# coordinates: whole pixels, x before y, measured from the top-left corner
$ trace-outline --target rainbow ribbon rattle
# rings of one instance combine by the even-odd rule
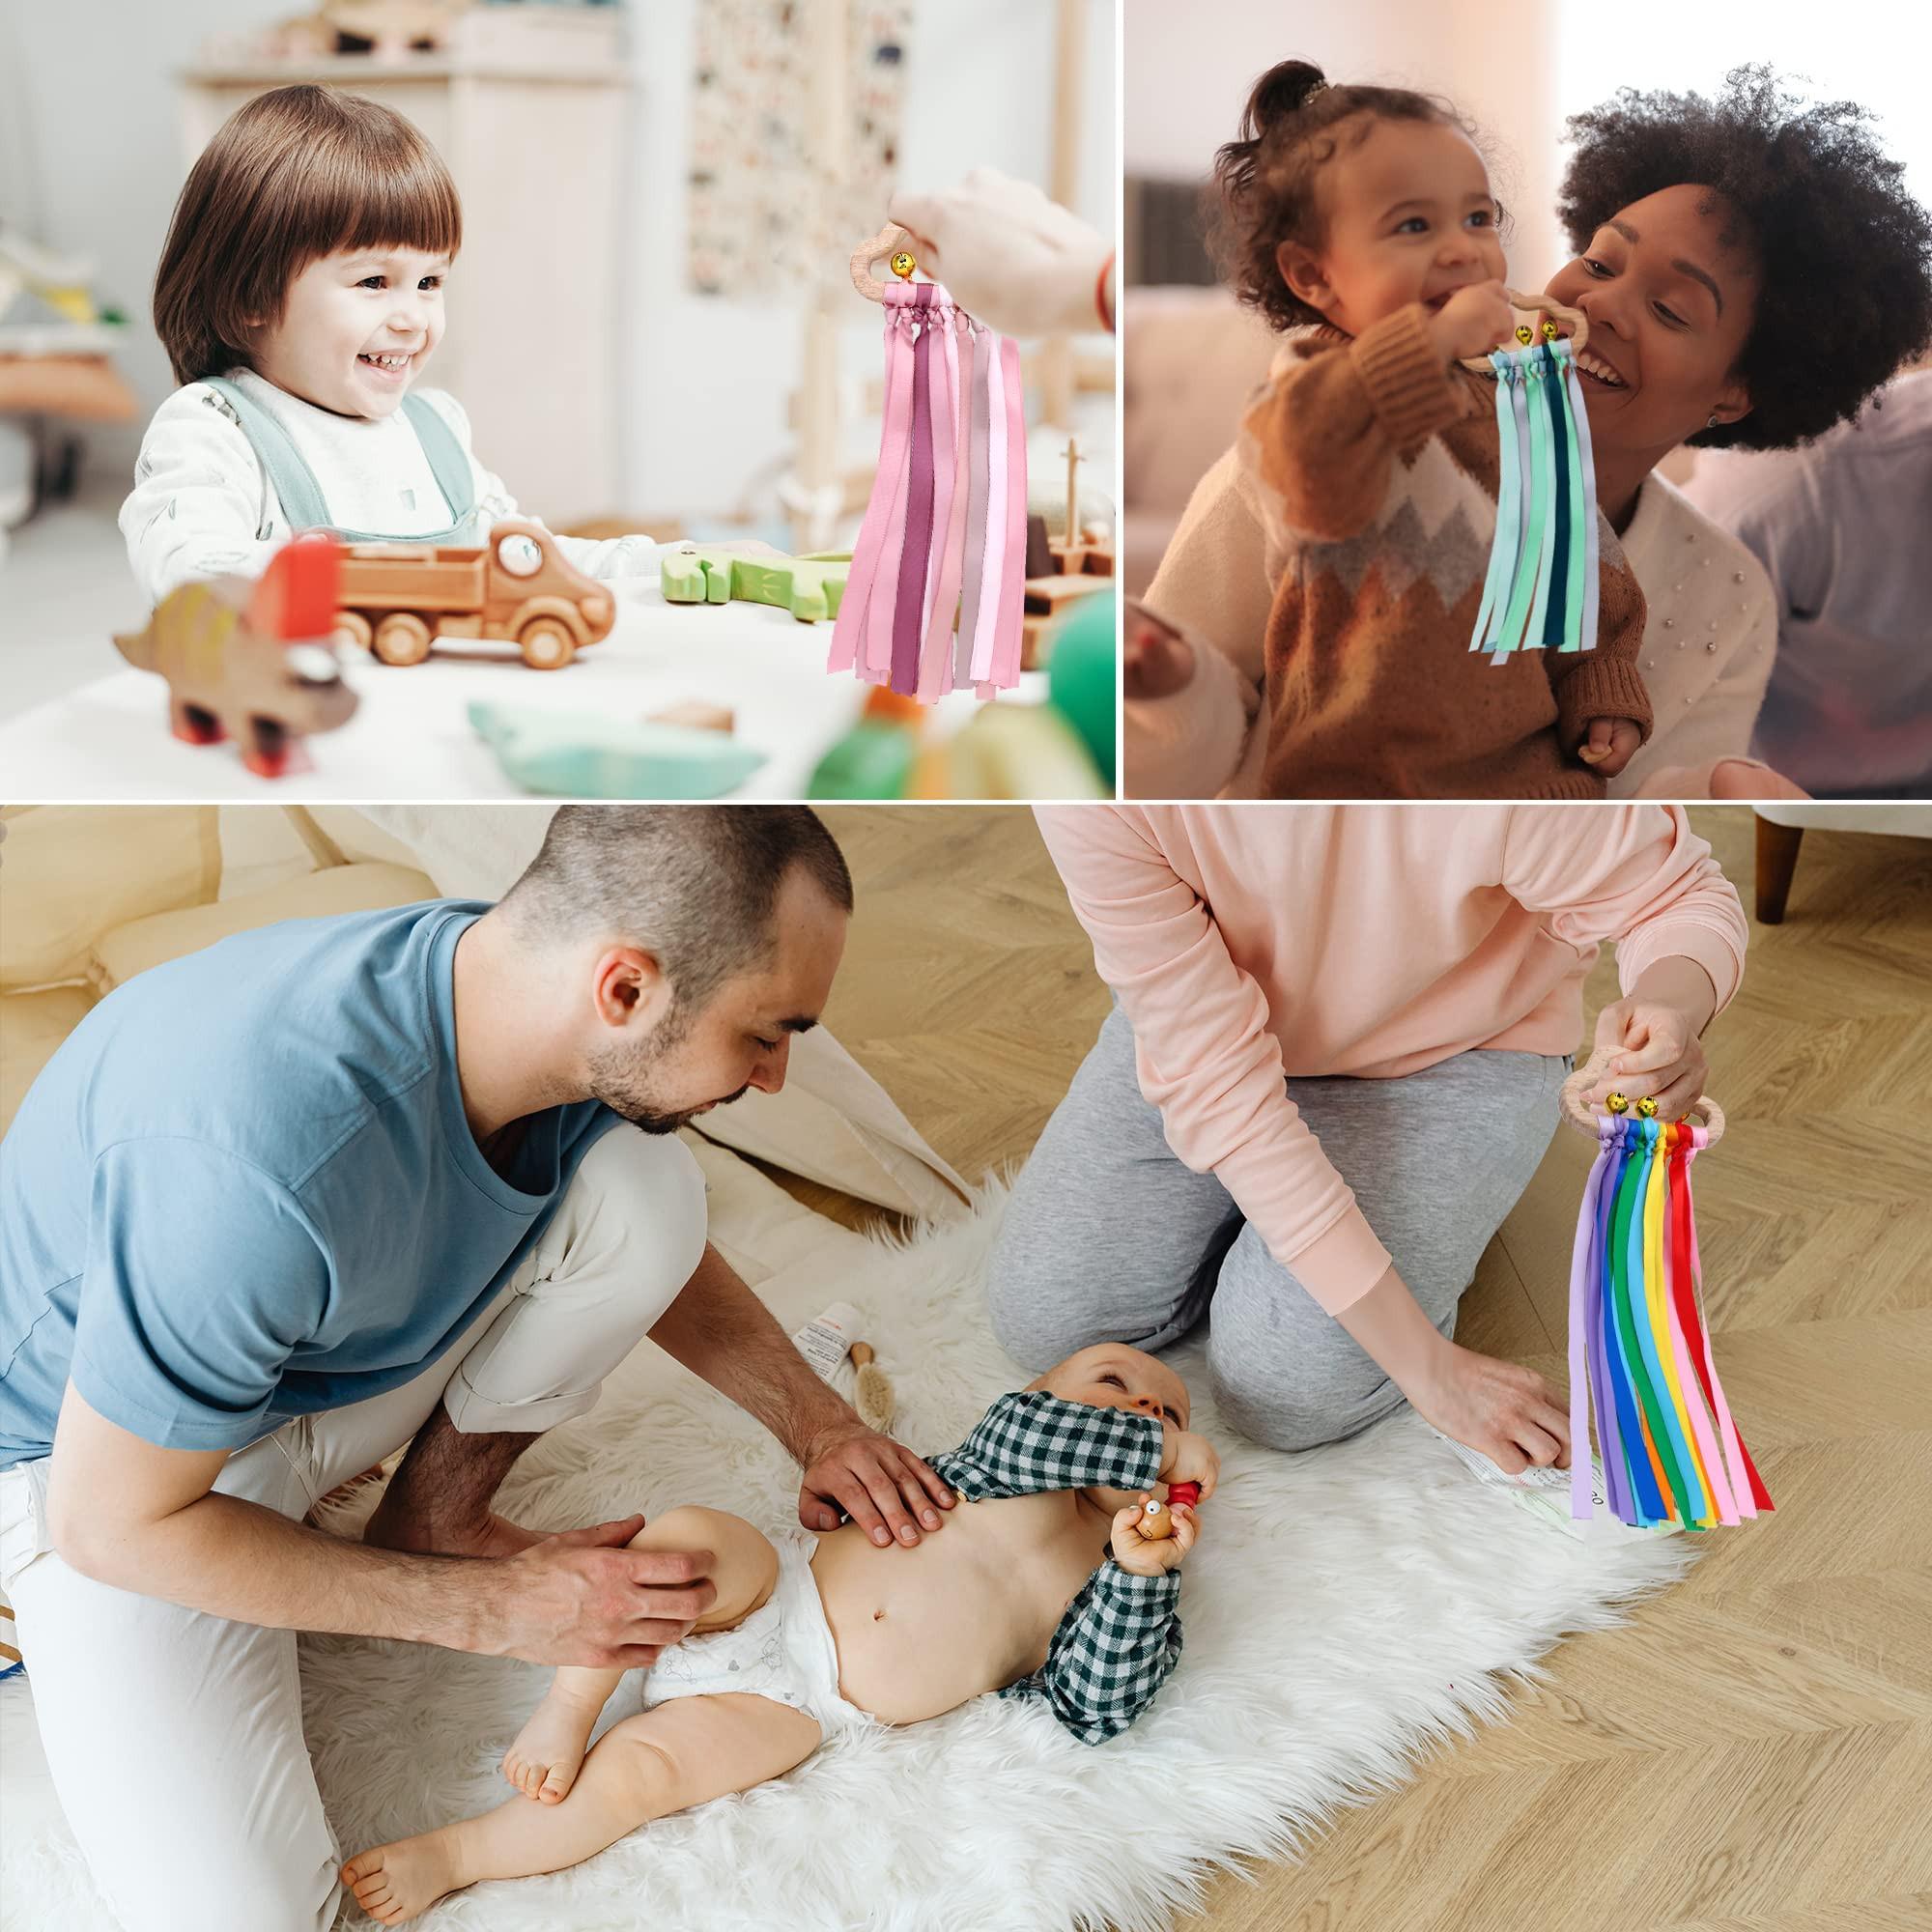
[[[1466,360],[1464,367],[1493,370],[1499,442],[1499,475],[1496,530],[1470,649],[1488,651],[1497,664],[1518,648],[1592,649],[1596,644],[1600,590],[1597,501],[1590,436],[1575,357],[1588,340],[1588,322],[1579,311],[1512,290],[1507,292],[1513,307],[1550,311],[1572,322],[1575,334],[1566,341],[1552,319],[1544,321],[1541,344],[1527,323],[1515,329],[1520,347]]]
[[[1588,1521],[1593,1513],[1587,1416],[1594,1407],[1605,1493],[1614,1516],[1634,1528],[1674,1524],[1695,1531],[1770,1512],[1774,1506],[1735,1425],[1716,1370],[1702,1305],[1701,1273],[1690,1176],[1690,1160],[1723,1137],[1725,1117],[1714,1101],[1701,1096],[1682,1123],[1660,1121],[1654,1101],[1611,1094],[1594,1117],[1582,1103],[1602,1063],[1594,1060],[1564,1082],[1560,1108],[1566,1123],[1598,1141],[1599,1151],[1585,1186],[1573,1253],[1569,1332],[1573,1519]]]

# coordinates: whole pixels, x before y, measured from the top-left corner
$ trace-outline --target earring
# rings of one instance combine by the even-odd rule
[[[1715,412],[1710,415],[1707,421],[1707,429],[1714,429],[1719,426],[1719,420]]]

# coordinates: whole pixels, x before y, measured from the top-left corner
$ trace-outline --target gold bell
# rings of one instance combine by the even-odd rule
[[[894,254],[890,259],[890,267],[895,274],[904,280],[910,280],[917,266],[915,258],[910,252],[902,250]]]
[[[1521,324],[1517,327],[1515,333],[1519,342],[1525,346],[1532,345],[1534,338],[1534,334],[1529,325]]]
[[[1547,342],[1558,339],[1560,332],[1558,326],[1554,320],[1546,319],[1542,326],[1542,331]]]
[[[1654,1097],[1646,1096],[1636,1102],[1637,1113],[1645,1119],[1655,1118],[1658,1110],[1656,1101]]]
[[[1605,1104],[1609,1113],[1620,1115],[1626,1112],[1630,1104],[1626,1096],[1618,1092],[1612,1092],[1606,1095]]]

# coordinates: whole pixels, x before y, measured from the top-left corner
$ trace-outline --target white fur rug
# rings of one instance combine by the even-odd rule
[[[1506,1716],[1507,1689],[1566,1633],[1616,1624],[1616,1607],[1678,1577],[1693,1558],[1687,1539],[1609,1536],[1578,1543],[1481,1486],[1409,1411],[1351,1442],[1291,1458],[1249,1445],[1219,1428],[1194,1343],[1170,1356],[1195,1394],[1195,1427],[1217,1441],[1225,1468],[1183,1589],[1184,1656],[1158,1702],[1130,1733],[1097,1749],[1071,1741],[1041,1709],[984,1697],[927,1726],[840,1740],[782,1780],[651,1826],[573,1871],[459,1893],[418,1922],[437,1932],[757,1932],[880,1928],[880,1932],[1157,1932],[1217,1862],[1291,1852],[1340,1805],[1399,1782],[1422,1746]],[[974,1215],[896,1248],[864,1241],[799,1208],[742,1161],[706,1148],[716,1236],[792,1331],[836,1298],[856,1303],[899,1396],[898,1435],[932,1452],[959,1441],[991,1397],[1027,1379],[987,1336],[980,1284],[1004,1195],[989,1187]],[[301,1644],[307,1728],[328,1814],[347,1852],[501,1802],[496,1760],[541,1691],[543,1670],[415,1646],[323,1637]],[[792,1519],[797,1476],[781,1450],[741,1413],[646,1344],[610,1383],[596,1412],[537,1444],[504,1492],[508,1514],[558,1528],[692,1500],[731,1508],[771,1528]],[[112,1932],[57,1812],[30,1800],[39,1767],[23,1685],[0,1686],[1,1807],[10,1814],[0,1925]],[[605,1721],[637,1706],[629,1679]],[[350,1899],[341,1923],[367,1924]]]

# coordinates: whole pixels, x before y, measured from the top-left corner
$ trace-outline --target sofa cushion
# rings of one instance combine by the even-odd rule
[[[215,810],[213,807],[144,807],[136,810],[107,807],[38,806],[8,810],[5,820],[5,918],[0,920],[0,988],[22,988],[81,980],[88,974],[96,937],[116,924],[171,907],[195,906],[213,899],[221,870]]]
[[[1266,375],[1277,341],[1264,321],[1221,289],[1162,289],[1129,291],[1122,316],[1123,471],[1129,511],[1163,512],[1178,518],[1201,477],[1232,443],[1251,391]]]

